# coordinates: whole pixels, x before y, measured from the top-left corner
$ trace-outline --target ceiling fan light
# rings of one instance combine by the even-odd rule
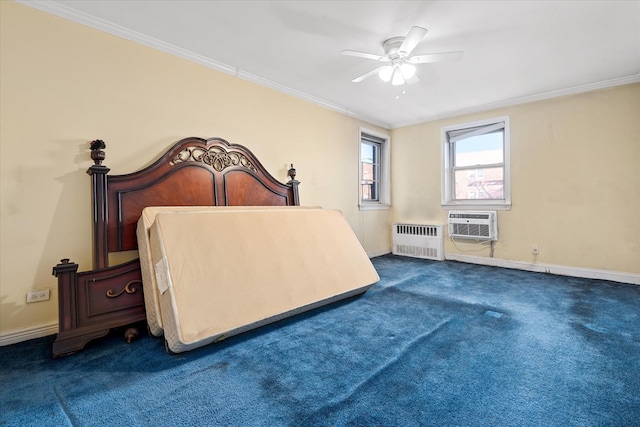
[[[396,86],[405,84],[405,78],[404,78],[400,69],[396,69],[393,75],[392,81],[392,85]]]
[[[414,76],[416,71],[416,67],[413,65],[408,63],[404,63],[400,66],[400,70],[404,79],[406,80],[410,79]]]
[[[385,82],[389,82],[391,79],[394,69],[391,65],[384,67],[380,70],[378,74],[381,80]]]

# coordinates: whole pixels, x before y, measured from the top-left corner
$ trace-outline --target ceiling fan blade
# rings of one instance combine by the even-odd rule
[[[447,52],[430,54],[420,55],[415,56],[405,59],[409,62],[413,64],[419,64],[439,62],[452,61],[460,60],[463,55],[463,51],[457,51],[453,52]]]
[[[381,69],[387,67],[385,66],[381,66],[358,77],[352,80],[353,83],[358,83],[378,73]]]
[[[424,37],[427,33],[427,29],[417,26],[413,26],[410,30],[402,44],[398,50],[398,54],[403,57],[411,55],[410,54]]]
[[[344,55],[353,56],[362,58],[371,59],[383,62],[390,62],[390,59],[388,57],[379,55],[362,52],[351,50],[343,50],[341,53]]]

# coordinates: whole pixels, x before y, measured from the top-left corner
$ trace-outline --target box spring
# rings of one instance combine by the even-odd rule
[[[215,209],[209,211],[178,211],[157,213],[149,232],[150,252],[155,275],[161,320],[169,350],[176,353],[193,349],[288,316],[364,292],[380,278],[354,233],[340,212],[335,210],[287,208]]]
[[[163,330],[161,312],[159,298],[150,249],[149,232],[151,226],[155,220],[155,216],[160,212],[212,212],[216,211],[261,210],[298,209],[322,209],[318,207],[285,206],[251,207],[212,206],[164,206],[160,207],[148,207],[144,209],[138,221],[136,230],[140,263],[147,322],[150,334],[158,337],[163,335]]]

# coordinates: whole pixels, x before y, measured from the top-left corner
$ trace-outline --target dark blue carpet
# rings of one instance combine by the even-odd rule
[[[373,260],[382,280],[363,296],[326,307],[185,354],[166,355],[162,340],[145,336],[128,346],[118,334],[92,342],[83,352],[54,361],[49,357],[53,336],[0,348],[0,425],[23,426],[523,426],[640,426],[640,287],[603,281],[569,278],[451,262],[434,262],[385,255]]]

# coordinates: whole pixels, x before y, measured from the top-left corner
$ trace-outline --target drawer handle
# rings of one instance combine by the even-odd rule
[[[110,298],[115,298],[121,295],[126,292],[128,294],[133,294],[137,292],[137,288],[133,287],[133,285],[137,283],[141,283],[141,280],[134,280],[129,282],[125,285],[125,286],[120,292],[116,293],[114,293],[113,289],[109,289],[106,293],[106,296]]]

